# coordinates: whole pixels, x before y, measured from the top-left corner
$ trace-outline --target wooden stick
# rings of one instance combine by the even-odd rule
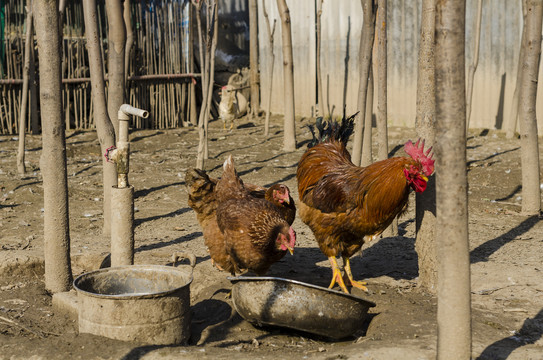
[[[46,338],[41,334],[40,334],[35,331],[16,322],[6,317],[0,316],[0,320],[5,322],[6,324],[11,325],[18,327],[35,335],[43,339],[44,338]]]

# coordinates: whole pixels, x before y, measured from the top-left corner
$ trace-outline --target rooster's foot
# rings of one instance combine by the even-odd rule
[[[355,287],[367,292],[368,292],[368,290],[366,286],[363,285],[367,285],[367,282],[359,281],[354,280],[353,277],[351,270],[349,257],[344,256],[343,258],[345,274],[347,276],[348,280],[347,282],[351,284],[352,287]]]
[[[328,288],[333,288],[333,287],[336,283],[337,282],[340,287],[341,287],[342,291],[348,294],[349,292],[346,286],[342,276],[341,271],[337,263],[337,261],[335,257],[329,257],[329,260],[332,266],[333,272],[332,280]]]
[[[355,287],[362,290],[366,292],[368,292],[368,290],[366,286],[363,285],[367,285],[367,282],[363,281],[358,281],[350,279],[349,280],[349,281],[352,287]]]

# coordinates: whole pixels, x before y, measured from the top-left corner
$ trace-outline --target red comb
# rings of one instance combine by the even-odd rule
[[[434,171],[434,164],[435,160],[432,159],[433,156],[432,147],[430,147],[424,152],[424,145],[425,143],[423,139],[420,145],[421,140],[420,137],[414,145],[411,141],[407,142],[404,147],[406,153],[410,156],[416,161],[420,162],[423,168],[424,175],[430,176]]]
[[[293,248],[294,248],[296,242],[296,238],[295,231],[294,231],[291,226],[289,229],[290,241],[289,245]]]

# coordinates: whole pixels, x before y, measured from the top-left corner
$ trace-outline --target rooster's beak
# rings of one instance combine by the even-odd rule
[[[422,179],[426,181],[424,182],[428,182],[428,177],[423,174],[421,174]]]

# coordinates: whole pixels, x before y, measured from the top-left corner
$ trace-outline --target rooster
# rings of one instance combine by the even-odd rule
[[[191,169],[186,172],[185,180],[187,187],[188,195],[188,204],[196,213],[198,221],[202,229],[205,244],[209,252],[212,262],[219,270],[223,270],[231,273],[235,273],[235,264],[230,255],[226,250],[224,236],[218,226],[216,212],[219,201],[216,190],[218,180],[210,177],[205,171],[197,169]],[[271,204],[277,209],[290,226],[295,219],[296,209],[294,201],[287,186],[280,184],[275,184],[268,188],[246,183],[243,185],[250,197],[267,200]],[[227,190],[225,198],[229,197]]]
[[[363,244],[366,236],[371,237],[379,234],[389,226],[394,218],[406,210],[410,187],[421,194],[426,188],[428,177],[434,172],[434,162],[430,148],[424,152],[424,141],[419,148],[420,140],[413,144],[410,140],[403,146],[409,157],[395,157],[376,162],[366,167],[358,167],[353,164],[346,145],[354,127],[354,115],[341,121],[341,125],[336,121],[325,122],[319,117],[316,122],[317,133],[310,127],[313,138],[298,164],[297,177],[300,200],[299,205],[299,213],[302,221],[310,227],[319,245],[320,250],[327,256],[331,264],[333,272],[330,288],[337,282],[343,291],[349,293],[336,259],[340,254],[343,259],[344,272],[351,286],[367,291],[366,283],[353,280],[349,258],[357,252]]]

